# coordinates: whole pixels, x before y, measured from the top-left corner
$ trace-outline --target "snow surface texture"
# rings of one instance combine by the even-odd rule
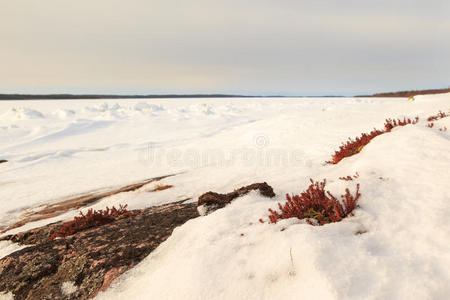
[[[7,256],[12,253],[19,250],[28,247],[26,246],[20,246],[17,244],[10,241],[0,241],[0,259]]]
[[[14,297],[12,293],[0,293],[0,300],[14,300]]]
[[[62,283],[61,288],[62,293],[67,296],[77,291],[77,287],[75,286],[73,282],[69,281],[67,281]]]
[[[295,299],[299,297],[325,299],[446,299],[450,293],[450,197],[448,171],[450,167],[450,132],[439,131],[440,126],[450,128],[450,118],[435,121],[435,128],[427,128],[425,118],[441,110],[449,112],[450,94],[417,97],[413,102],[401,99],[184,99],[57,101],[0,101],[0,158],[10,161],[0,165],[0,202],[0,227],[17,221],[24,209],[31,209],[75,195],[108,187],[121,186],[148,178],[174,173],[180,174],[143,187],[137,191],[111,196],[91,206],[96,209],[125,203],[132,209],[197,197],[206,191],[227,192],[244,185],[265,181],[274,187],[277,198],[267,199],[254,192],[211,214],[191,220],[175,230],[172,236],[136,267],[123,275],[109,290],[98,295],[100,299],[173,299]],[[267,220],[268,208],[276,208],[286,193],[299,193],[308,187],[310,179],[327,179],[327,188],[335,195],[342,194],[347,186],[352,192],[360,182],[362,196],[354,216],[337,223],[314,227],[294,219],[284,220],[276,224],[258,223],[259,217]],[[385,118],[416,117],[421,117],[419,124],[402,127],[376,138],[357,155],[346,158],[336,165],[324,165],[342,142],[375,128],[382,128]],[[71,211],[58,217],[28,224],[7,233],[12,233],[59,220],[72,218],[77,212]],[[158,184],[171,184],[173,188],[157,192],[150,192]],[[337,178],[360,173],[357,181],[342,181]]]

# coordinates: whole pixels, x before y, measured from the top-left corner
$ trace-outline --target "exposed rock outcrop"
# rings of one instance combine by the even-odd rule
[[[262,196],[269,197],[274,197],[275,195],[272,187],[265,182],[263,183],[257,183],[242,187],[232,192],[225,194],[221,194],[214,192],[208,192],[202,195],[198,199],[198,203],[199,211],[203,214],[208,214],[217,209],[222,208],[228,204],[236,198],[246,194],[252,190],[258,190]]]
[[[170,175],[167,175],[148,179],[135,183],[120,187],[114,188],[109,188],[101,192],[93,192],[85,194],[47,205],[45,207],[37,209],[32,209],[31,211],[24,214],[23,219],[11,225],[4,229],[0,228],[0,233],[6,232],[12,229],[20,227],[28,223],[55,217],[71,209],[78,209],[95,203],[106,197],[121,193],[134,191],[150,183],[176,175],[175,173]]]
[[[267,183],[257,183],[241,188],[227,194],[221,194],[209,192],[199,197],[198,203],[183,203],[189,199],[164,205],[151,207],[119,217],[110,223],[95,227],[87,228],[68,237],[53,239],[49,238],[65,224],[58,222],[17,234],[3,237],[0,240],[6,240],[29,246],[0,259],[0,293],[12,293],[15,299],[86,299],[94,297],[97,293],[106,289],[119,276],[137,264],[148,255],[170,236],[173,230],[187,221],[198,216],[198,205],[211,209],[222,208],[236,198],[245,194],[252,190],[258,190],[265,197],[275,197],[273,190]]]
[[[9,240],[30,246],[13,253],[0,260],[0,292],[12,292],[16,299],[86,299],[95,296],[98,292],[107,288],[114,279],[138,263],[170,236],[174,228],[181,225],[190,219],[198,216],[195,203],[184,204],[180,202],[144,209],[137,215],[118,219],[111,223],[79,232],[65,238],[50,241],[49,236],[63,225],[61,223],[48,225],[43,227],[15,235],[4,237],[3,240]]]

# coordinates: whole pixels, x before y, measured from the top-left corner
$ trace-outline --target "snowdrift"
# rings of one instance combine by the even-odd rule
[[[274,189],[277,197],[270,199],[253,192],[210,214],[189,221],[175,230],[172,236],[132,270],[124,274],[105,292],[98,295],[98,299],[292,299],[307,298],[336,299],[446,299],[450,293],[450,197],[448,173],[450,166],[450,132],[438,128],[450,127],[450,118],[438,119],[432,129],[427,126],[427,117],[450,109],[450,94],[416,96],[413,102],[402,99],[191,99],[132,101],[67,101],[25,101],[34,118],[17,118],[9,113],[15,102],[0,102],[0,114],[11,117],[0,119],[0,159],[7,159],[9,163],[0,165],[0,197],[3,208],[0,212],[0,225],[6,226],[19,218],[24,211],[79,193],[166,174],[180,174],[163,180],[173,188],[149,194],[155,186],[150,185],[133,192],[114,195],[83,209],[100,209],[126,203],[130,210],[192,197],[193,201],[205,191],[226,192],[241,185],[267,181]],[[269,220],[269,208],[276,209],[278,202],[284,203],[285,193],[299,193],[308,187],[310,178],[327,181],[327,189],[338,196],[347,188],[354,191],[359,182],[361,196],[353,216],[322,226],[313,226],[296,219],[259,223],[259,219]],[[359,153],[343,159],[336,165],[325,164],[343,141],[382,126],[386,118],[413,118],[417,115],[420,122],[396,128],[371,140]],[[72,218],[78,211],[70,211],[55,218],[28,224],[9,233],[59,220]],[[348,181],[338,179],[357,172],[360,177]]]

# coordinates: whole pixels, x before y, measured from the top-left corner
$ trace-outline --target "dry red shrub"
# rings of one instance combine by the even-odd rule
[[[352,181],[354,179],[350,176],[345,176],[347,177],[339,177],[340,180],[348,181]]]
[[[360,152],[364,146],[368,144],[372,139],[379,135],[385,132],[375,129],[368,134],[364,132],[361,137],[357,137],[354,141],[350,137],[347,143],[342,144],[332,157],[332,161],[325,162],[331,164],[336,164],[342,160],[343,158],[351,156]]]
[[[116,219],[121,216],[133,216],[138,214],[138,212],[131,212],[126,209],[127,205],[120,205],[118,210],[113,206],[110,210],[107,206],[105,210],[97,210],[89,209],[85,215],[81,211],[79,217],[75,217],[74,220],[64,223],[62,227],[57,231],[50,236],[50,241],[58,237],[65,237],[76,233],[83,230],[93,227],[102,225],[113,222]]]
[[[386,119],[386,121],[384,125],[385,129],[385,132],[389,132],[394,128],[400,126],[404,126],[410,124],[417,124],[419,120],[419,117],[415,117],[415,119],[413,120],[404,118],[403,120],[399,119],[395,120],[396,119]]]
[[[433,122],[430,123],[429,124],[428,122],[427,127],[432,128],[433,128],[434,124]]]
[[[357,172],[356,171],[355,175],[349,176],[351,175],[349,175],[345,177],[339,177],[340,180],[349,181],[353,181],[351,180],[359,178],[359,173]]]
[[[345,190],[345,194],[341,196],[342,203],[328,191],[325,191],[326,180],[325,179],[321,182],[315,182],[310,178],[311,184],[307,190],[298,195],[286,195],[287,201],[283,207],[279,202],[278,206],[281,212],[279,212],[269,209],[270,214],[269,217],[270,223],[275,223],[280,219],[286,219],[295,217],[299,219],[306,219],[307,223],[311,225],[322,225],[333,222],[338,222],[352,213],[356,206],[360,196],[358,183],[355,195],[352,195],[348,189]]]
[[[437,114],[432,116],[428,117],[427,121],[429,122],[434,121],[450,116],[450,114],[446,114],[445,112],[439,111]]]
[[[410,124],[415,124],[419,121],[419,117],[414,118],[413,120],[404,118],[403,120],[399,119],[386,119],[384,126],[384,130],[373,129],[370,133],[365,133],[361,134],[361,137],[357,137],[354,141],[350,137],[347,142],[342,144],[332,157],[333,158],[325,163],[332,164],[336,164],[342,160],[343,158],[351,156],[360,152],[364,146],[368,144],[375,137],[390,131],[394,128],[400,126],[404,126]]]

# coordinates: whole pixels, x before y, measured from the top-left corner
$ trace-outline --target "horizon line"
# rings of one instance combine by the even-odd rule
[[[0,93],[0,100],[43,100],[47,99],[51,100],[62,99],[105,99],[109,98],[116,99],[124,98],[122,99],[167,98],[342,98],[365,97],[408,97],[417,95],[446,93],[450,91],[450,86],[449,88],[410,90],[406,90],[391,92],[380,92],[371,94],[337,95],[330,94],[326,95],[285,95],[281,94],[267,95],[235,94],[217,93],[191,93],[183,94],[179,93],[161,94],[105,94],[101,93],[97,94],[83,93],[79,94],[69,93],[41,93],[35,94],[13,93]]]

